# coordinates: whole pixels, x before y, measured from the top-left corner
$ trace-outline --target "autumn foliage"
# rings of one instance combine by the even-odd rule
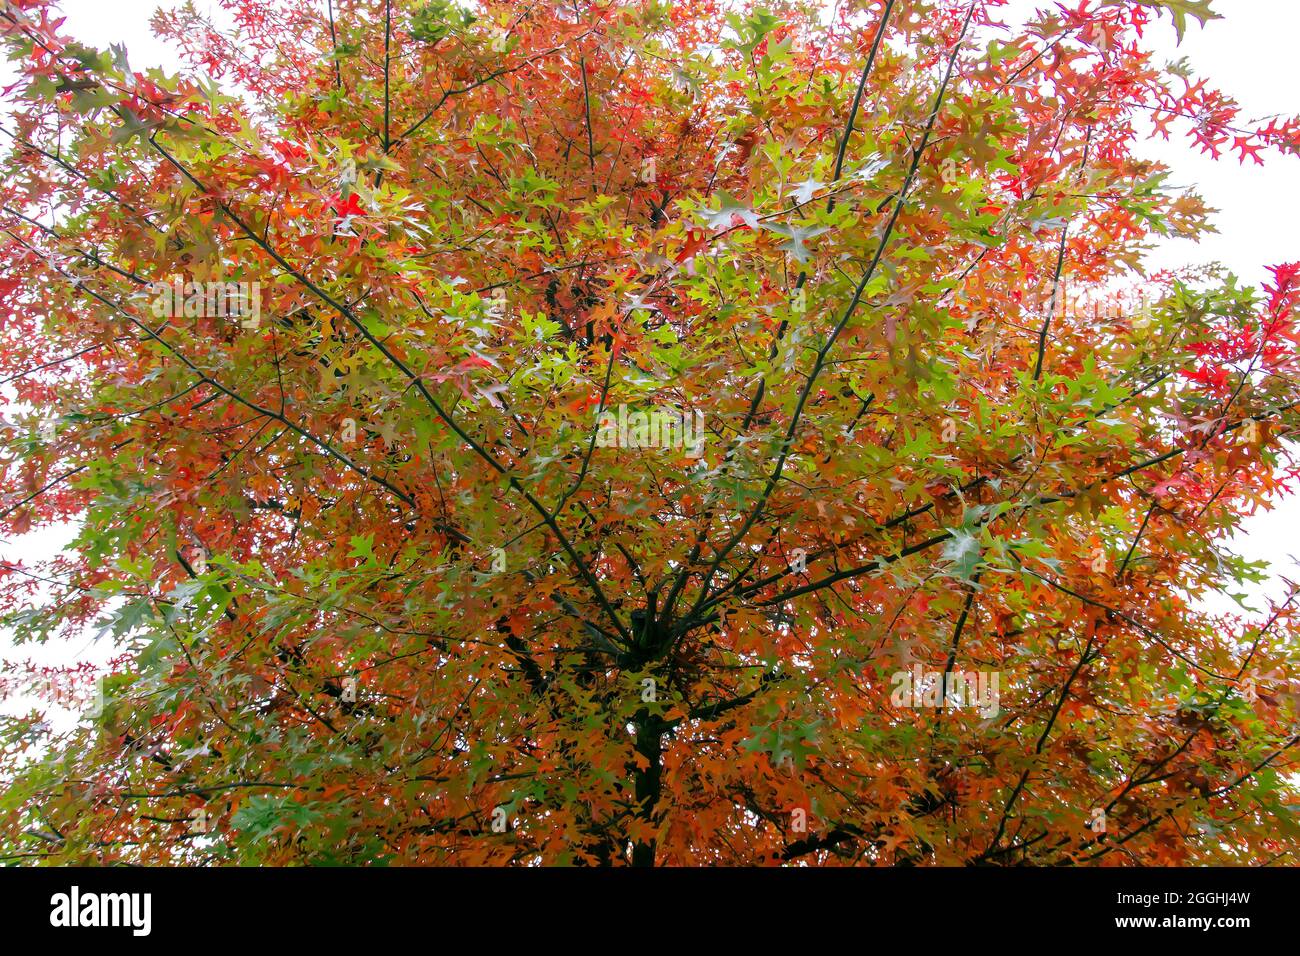
[[[999,0],[724,3],[719,0],[524,2],[225,0],[221,23],[183,7],[152,22],[190,66],[175,77],[74,40],[49,0],[0,4],[0,31],[13,59],[0,140],[0,376],[13,403],[3,434],[2,626],[23,643],[103,635],[121,645],[99,712],[63,733],[31,714],[2,724],[0,855],[18,861],[414,864],[1044,864],[1267,863],[1300,849],[1296,751],[1300,690],[1293,602],[1219,614],[1204,599],[1246,592],[1262,573],[1224,548],[1235,527],[1293,481],[1300,264],[1277,264],[1260,290],[1212,268],[1144,275],[1143,252],[1159,236],[1197,237],[1211,222],[1200,198],[1138,155],[1147,135],[1183,136],[1229,164],[1295,161],[1300,120],[1256,119],[1182,64],[1149,53],[1152,29],[1194,29],[1214,15],[1207,0],[1079,0],[1049,5],[1024,28],[1003,26]],[[255,320],[158,304],[157,284],[236,283],[259,296]],[[945,707],[899,690],[914,675],[982,675],[998,699]],[[657,410],[704,422],[699,446],[600,429]],[[75,521],[75,546],[51,562],[23,558],[22,534]]]

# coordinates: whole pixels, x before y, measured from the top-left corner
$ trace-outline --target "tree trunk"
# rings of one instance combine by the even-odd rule
[[[638,805],[637,818],[651,825],[655,824],[655,813],[661,790],[663,721],[657,716],[642,708],[635,717],[636,736],[635,751],[648,765],[643,767],[638,765],[634,772],[635,795]],[[656,844],[654,838],[635,843],[632,853],[632,865],[636,867],[651,867],[655,866]]]

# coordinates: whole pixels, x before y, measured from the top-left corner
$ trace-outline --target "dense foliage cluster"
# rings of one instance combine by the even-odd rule
[[[1159,64],[1148,49],[1158,21],[1186,31],[1214,16],[1208,0],[1072,0],[1005,27],[999,0],[712,1],[225,0],[220,24],[183,5],[152,23],[189,64],[173,76],[72,39],[49,0],[9,0],[0,21],[13,72],[0,125],[0,376],[16,403],[4,428],[0,522],[9,537],[73,520],[76,544],[56,560],[0,563],[0,623],[24,643],[99,632],[122,646],[99,709],[65,734],[31,714],[0,730],[0,856],[45,862],[747,864],[1263,863],[1296,851],[1297,622],[1292,601],[1227,617],[1206,611],[1205,595],[1243,593],[1262,572],[1224,550],[1225,537],[1295,476],[1300,266],[1283,263],[1255,290],[1214,268],[1142,275],[1143,252],[1157,236],[1197,237],[1210,225],[1203,201],[1138,155],[1145,135],[1185,136],[1227,162],[1294,161],[1300,120],[1255,120],[1182,63]]]

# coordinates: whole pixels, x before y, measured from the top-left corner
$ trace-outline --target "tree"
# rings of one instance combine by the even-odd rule
[[[1298,264],[1280,264],[1258,291],[1215,268],[1144,275],[1141,255],[1153,236],[1197,237],[1210,226],[1204,202],[1133,152],[1148,125],[1244,163],[1300,149],[1300,119],[1256,122],[1182,63],[1157,65],[1144,39],[1156,21],[1214,18],[1207,0],[1053,4],[1022,32],[999,26],[998,0],[905,0],[724,6],[711,0],[555,3],[225,0],[233,32],[184,7],[152,21],[192,66],[175,77],[70,39],[47,0],[22,0],[0,14],[19,77],[6,91],[0,373],[22,403],[7,431],[2,518],[10,535],[75,520],[76,546],[47,567],[16,558],[0,566],[5,626],[24,642],[99,631],[122,645],[97,715],[58,735],[33,714],[5,724],[0,853],[40,862],[746,864],[1264,863],[1297,850],[1295,602],[1222,616],[1199,599],[1244,591],[1263,572],[1224,549],[1225,537],[1295,479]]]

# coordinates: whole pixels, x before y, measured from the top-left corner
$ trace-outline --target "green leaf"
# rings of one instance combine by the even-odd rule
[[[943,559],[954,563],[954,570],[962,578],[968,580],[972,577],[981,555],[981,547],[974,534],[962,529],[955,529],[952,538],[945,543],[942,552]]]
[[[253,796],[231,816],[231,826],[255,839],[266,839],[282,826],[292,826],[301,830],[322,817],[320,812],[287,796]]]
[[[1172,15],[1179,42],[1183,39],[1187,25],[1187,16],[1194,16],[1203,27],[1209,20],[1223,18],[1218,14],[1212,11],[1210,7],[1211,0],[1133,0],[1140,5],[1169,11]],[[1108,0],[1103,6],[1124,6],[1128,0]]]
[[[122,112],[125,114],[123,125],[115,129],[110,139],[114,145],[120,145],[128,142],[135,137],[145,138],[156,129],[163,125],[159,120],[144,120],[128,108],[123,108]]]
[[[377,563],[373,548],[374,538],[373,534],[362,536],[354,536],[350,538],[351,549],[348,553],[348,557],[355,557],[363,560],[366,564],[373,565]]]

